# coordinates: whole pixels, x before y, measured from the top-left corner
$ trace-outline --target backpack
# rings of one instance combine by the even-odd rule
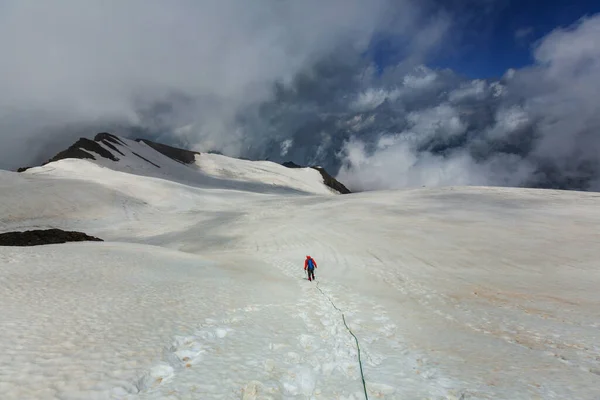
[[[313,270],[314,268],[314,263],[312,258],[311,257],[308,261],[308,270]]]

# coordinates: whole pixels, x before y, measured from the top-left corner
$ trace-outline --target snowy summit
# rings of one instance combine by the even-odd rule
[[[82,139],[44,165],[15,172],[0,171],[0,233],[52,229],[81,232],[103,240],[27,247],[0,247],[0,398],[9,399],[401,399],[600,399],[600,268],[600,195],[593,193],[482,187],[455,187],[344,194],[343,185],[316,168],[294,168],[266,161],[250,161],[178,149],[153,142],[100,134],[94,140]],[[316,260],[315,281],[307,281],[303,266],[308,254]]]

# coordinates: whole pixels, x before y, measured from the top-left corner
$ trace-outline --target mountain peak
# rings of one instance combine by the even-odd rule
[[[93,140],[83,137],[79,139],[72,145],[41,165],[45,165],[65,159],[76,159],[87,160],[109,168],[140,175],[146,175],[178,180],[185,176],[184,182],[198,181],[192,175],[197,174],[199,168],[202,173],[223,179],[230,179],[239,181],[258,182],[265,180],[272,185],[298,187],[298,178],[306,183],[299,185],[308,189],[306,184],[319,186],[318,179],[313,175],[302,172],[284,172],[284,167],[318,171],[322,178],[321,184],[340,194],[351,193],[345,186],[330,175],[322,168],[317,166],[305,167],[289,162],[282,165],[268,161],[256,161],[237,159],[178,148],[149,140],[140,138],[133,140],[122,138],[107,132],[102,132],[95,135]],[[289,175],[287,183],[275,176],[281,173],[285,176]],[[32,167],[18,168],[18,172],[23,172]],[[313,193],[321,193],[325,188],[321,187]],[[313,192],[314,188],[308,191]]]

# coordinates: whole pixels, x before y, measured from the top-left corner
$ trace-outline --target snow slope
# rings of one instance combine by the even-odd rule
[[[102,166],[102,162],[62,160],[18,174],[0,171],[0,232],[26,227],[55,227],[79,230],[107,240],[103,243],[81,243],[23,248],[0,247],[0,391],[3,399],[364,399],[355,341],[344,326],[342,315],[359,341],[368,396],[373,399],[600,399],[600,291],[600,247],[600,194],[500,188],[453,188],[379,192],[334,196],[327,189],[319,193],[311,178],[295,175],[274,189],[275,174],[267,167],[210,156],[201,161],[189,176],[174,164],[167,177],[158,171],[139,173],[139,165]],[[306,253],[318,260],[317,285],[303,278],[302,264]]]
[[[78,147],[77,143],[66,151],[75,149],[94,158],[80,161],[76,158],[69,158],[65,160],[76,162],[68,167],[64,166],[64,160],[55,161],[40,167],[28,169],[27,173],[34,173],[57,169],[54,175],[60,174],[62,170],[67,169],[69,178],[77,168],[89,169],[88,163],[118,171],[138,175],[165,179],[191,186],[207,188],[224,188],[265,193],[300,192],[314,194],[337,194],[339,193],[326,186],[320,173],[312,168],[288,168],[270,161],[249,161],[208,153],[195,153],[193,162],[187,163],[167,156],[143,141],[136,141],[107,134],[99,134],[94,141],[83,139],[97,148],[97,151]],[[84,172],[77,174],[85,180],[89,174]],[[101,150],[105,154],[98,154]]]

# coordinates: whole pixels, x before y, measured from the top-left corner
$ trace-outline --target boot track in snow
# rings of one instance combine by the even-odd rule
[[[362,383],[364,391],[365,399],[368,400],[367,390],[364,375],[361,357],[361,353],[360,346],[358,340],[356,336],[349,327],[346,322],[344,314],[342,310],[338,308],[328,295],[323,292],[319,286],[319,282],[317,282],[317,288],[323,296],[325,296],[336,310],[341,313],[344,325],[350,334],[352,335],[355,340],[357,348],[358,360],[361,375]]]

